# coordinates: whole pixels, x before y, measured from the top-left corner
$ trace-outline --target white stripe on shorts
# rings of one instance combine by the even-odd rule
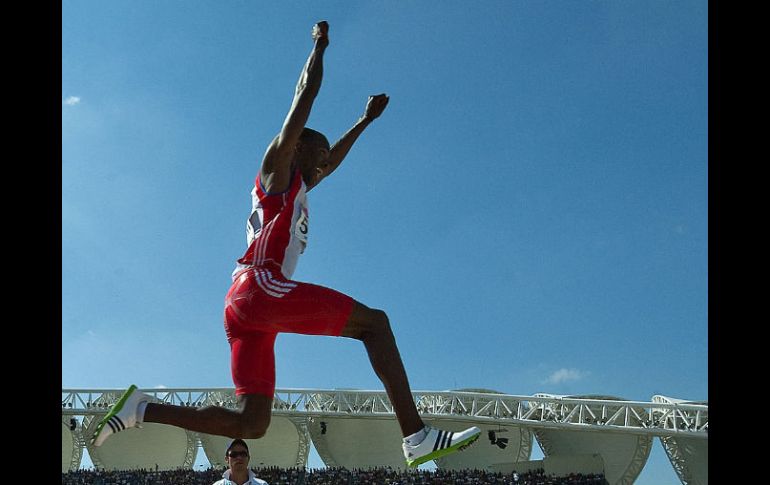
[[[265,275],[271,284],[284,288],[292,289],[297,287],[297,284],[293,282],[276,280],[273,276],[270,270],[266,269],[260,269]]]
[[[296,283],[292,283],[277,281],[273,279],[272,275],[268,270],[258,269],[255,272],[255,280],[262,290],[266,293],[277,298],[281,298],[297,286]]]
[[[262,280],[263,276],[260,272],[256,271],[254,273],[254,279],[258,286],[267,294],[274,297],[278,298],[282,298],[285,293],[281,293],[271,290]]]

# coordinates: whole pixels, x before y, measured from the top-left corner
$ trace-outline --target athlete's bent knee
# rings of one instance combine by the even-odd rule
[[[257,439],[264,436],[269,426],[271,418],[272,399],[269,397],[256,394],[257,395],[250,395],[238,396],[241,403],[241,410],[239,411],[238,428],[239,438],[248,439]]]
[[[373,316],[374,324],[377,330],[382,331],[390,331],[390,325],[389,318],[385,312],[381,310],[373,310]]]
[[[358,305],[354,311],[346,327],[343,329],[342,336],[353,338],[366,342],[368,340],[378,338],[391,333],[389,318],[383,310],[371,309],[362,305]]]
[[[376,309],[372,309],[367,316],[367,323],[365,327],[365,337],[370,337],[377,338],[392,333],[388,316],[384,311]]]
[[[261,438],[265,435],[270,423],[270,416],[266,418],[262,417],[244,416],[241,425],[241,434],[240,438],[245,439],[257,439]]]

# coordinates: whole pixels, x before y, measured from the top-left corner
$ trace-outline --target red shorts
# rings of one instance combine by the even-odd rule
[[[275,386],[275,369],[274,344],[277,334],[281,332],[311,335],[339,336],[348,320],[355,302],[351,297],[325,287],[285,279],[279,269],[273,266],[249,267],[237,276],[229,290],[225,299],[224,322],[225,331],[231,347],[231,369],[236,395],[249,394],[262,394],[273,398]]]

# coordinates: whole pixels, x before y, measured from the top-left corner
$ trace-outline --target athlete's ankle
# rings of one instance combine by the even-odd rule
[[[411,446],[416,446],[420,444],[424,440],[428,433],[427,426],[420,430],[408,436],[403,438],[403,442]]]

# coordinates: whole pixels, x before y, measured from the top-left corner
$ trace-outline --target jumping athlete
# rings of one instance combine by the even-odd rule
[[[321,21],[312,28],[314,45],[300,76],[291,106],[280,132],[267,147],[252,193],[252,211],[247,222],[247,251],[238,261],[232,276],[233,282],[225,298],[224,327],[231,349],[231,368],[239,409],[228,409],[216,406],[194,408],[154,403],[151,396],[140,392],[132,385],[97,426],[90,442],[98,447],[112,434],[145,422],[161,423],[208,434],[251,439],[263,437],[269,425],[275,386],[274,342],[279,332],[347,337],[362,341],[374,370],[384,386],[393,407],[404,438],[402,447],[407,464],[412,467],[466,447],[480,436],[480,428],[472,427],[460,432],[449,432],[426,426],[418,414],[388,317],[383,311],[370,308],[335,290],[291,279],[299,257],[307,245],[309,224],[307,193],[339,166],[363,131],[383,113],[390,99],[384,94],[370,96],[362,117],[331,147],[323,134],[305,127],[322,80],[324,53],[329,43],[328,23]]]

